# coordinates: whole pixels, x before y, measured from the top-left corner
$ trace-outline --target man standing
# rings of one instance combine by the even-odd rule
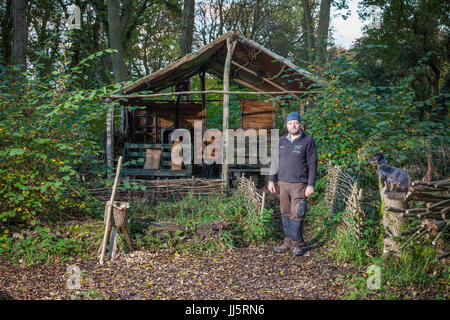
[[[269,176],[268,190],[273,193],[277,193],[274,182],[275,175],[278,175],[280,190],[280,205],[282,220],[283,231],[285,236],[284,243],[280,246],[273,249],[277,252],[281,252],[292,249],[294,255],[297,256],[303,254],[301,247],[303,243],[303,231],[304,217],[307,209],[306,204],[306,198],[313,195],[317,169],[317,155],[316,146],[313,139],[302,130],[301,120],[300,115],[296,112],[292,112],[287,116],[286,123],[288,133],[284,136],[280,138],[278,147],[274,151],[272,158]]]

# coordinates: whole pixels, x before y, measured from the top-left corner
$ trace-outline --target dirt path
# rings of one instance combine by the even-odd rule
[[[219,255],[175,255],[165,251],[155,252],[138,251],[120,256],[113,264],[98,265],[97,260],[71,263],[59,263],[51,265],[38,265],[30,267],[3,262],[0,267],[0,298],[25,299],[70,299],[76,297],[87,299],[342,299],[348,291],[343,281],[343,275],[359,272],[352,266],[335,264],[322,256],[324,248],[311,251],[300,257],[294,257],[289,254],[277,254],[272,251],[273,243],[267,243],[261,246],[238,249]],[[76,290],[69,290],[66,283],[70,276],[65,272],[72,263],[81,269],[81,287]]]

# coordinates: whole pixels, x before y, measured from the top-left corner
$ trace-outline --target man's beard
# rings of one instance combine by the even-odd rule
[[[300,130],[300,128],[296,129],[294,128],[290,128],[292,129],[288,130],[290,134],[296,135],[299,134]]]

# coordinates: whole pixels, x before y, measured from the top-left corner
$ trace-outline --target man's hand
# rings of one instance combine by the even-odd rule
[[[309,197],[309,196],[313,195],[314,191],[314,187],[310,186],[307,186],[306,190],[305,191],[305,197]]]
[[[273,181],[269,181],[268,186],[268,188],[269,192],[274,193],[276,193],[276,190],[275,185]]]

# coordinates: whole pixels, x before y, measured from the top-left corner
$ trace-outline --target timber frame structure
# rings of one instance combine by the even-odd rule
[[[303,101],[309,98],[315,85],[321,81],[307,71],[296,66],[291,61],[276,54],[266,48],[234,31],[230,31],[193,53],[188,54],[164,68],[156,72],[123,87],[112,93],[108,99],[111,103],[111,107],[107,117],[107,137],[106,150],[108,167],[113,169],[114,123],[114,112],[116,107],[122,107],[121,130],[127,127],[127,117],[126,108],[132,106],[147,105],[155,98],[167,96],[177,96],[177,102],[172,109],[173,115],[173,127],[178,129],[180,118],[180,98],[195,94],[201,94],[201,113],[199,112],[204,128],[206,128],[206,95],[213,93],[223,94],[223,120],[222,130],[228,129],[229,115],[230,94],[264,96],[264,99],[271,98],[275,101],[282,102],[289,100]],[[206,90],[205,81],[205,72],[223,79],[223,90]],[[201,91],[192,91],[182,85],[196,74],[200,76]],[[253,91],[229,91],[231,80]],[[228,164],[222,164],[222,177],[228,190]],[[276,128],[276,110],[274,106],[270,117],[271,125],[265,128]],[[224,135],[222,146],[224,158],[227,151],[228,137]],[[302,101],[302,107],[298,112],[303,113],[305,105]],[[171,92],[167,92],[170,87],[174,88]],[[283,119],[285,110],[282,106]]]

